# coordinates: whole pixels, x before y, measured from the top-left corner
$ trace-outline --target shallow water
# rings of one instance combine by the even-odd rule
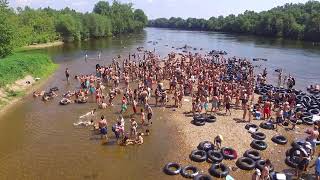
[[[152,134],[145,138],[145,144],[141,146],[121,147],[115,145],[111,136],[111,143],[102,146],[98,137],[85,128],[76,128],[72,126],[79,116],[94,108],[96,104],[58,106],[59,97],[50,102],[46,103],[28,96],[21,102],[14,106],[4,115],[0,117],[0,179],[144,179],[180,179],[181,177],[169,177],[163,174],[161,170],[164,164],[170,161],[178,161],[182,157],[187,158],[187,154],[183,155],[176,153],[180,146],[179,141],[180,137],[176,135],[176,125],[171,120],[171,114],[164,109],[156,109],[154,114],[155,120],[151,128]],[[319,83],[320,72],[317,70],[320,66],[320,47],[314,47],[308,43],[293,41],[232,35],[216,33],[183,31],[147,28],[144,32],[118,37],[84,42],[80,44],[67,44],[42,50],[48,52],[61,67],[41,89],[58,86],[62,93],[79,85],[72,81],[69,86],[64,80],[64,69],[69,66],[71,74],[88,73],[94,73],[94,64],[110,63],[113,57],[119,54],[127,57],[129,52],[133,52],[139,46],[144,46],[151,51],[154,47],[162,57],[173,50],[172,46],[181,47],[187,44],[205,51],[216,49],[226,50],[229,54],[244,57],[264,57],[269,61],[257,63],[270,68],[269,73],[275,80],[276,74],[272,72],[277,68],[282,68],[296,77],[297,87],[302,89],[312,83]],[[103,114],[109,119],[114,121],[118,115],[119,106],[116,105],[113,109],[99,111],[99,115]],[[98,51],[102,51],[102,59],[97,60]],[[86,52],[89,57],[87,61],[83,58]],[[155,45],[147,41],[156,41],[159,43]]]

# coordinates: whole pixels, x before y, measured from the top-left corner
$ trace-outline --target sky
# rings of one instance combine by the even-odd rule
[[[214,16],[234,14],[236,15],[245,11],[246,10],[253,10],[258,12],[270,9],[277,6],[283,5],[286,3],[304,3],[309,0],[119,0],[122,2],[129,2],[133,3],[135,9],[141,9],[145,12],[149,19],[153,19],[161,17],[179,17],[186,18],[190,17],[199,18],[205,18],[207,19]],[[67,7],[74,9],[81,12],[91,12],[93,8],[95,3],[100,0],[9,0],[10,6],[14,8],[19,7],[29,6],[33,8],[47,7],[49,6],[55,9],[61,9]],[[110,2],[112,1],[108,0]]]

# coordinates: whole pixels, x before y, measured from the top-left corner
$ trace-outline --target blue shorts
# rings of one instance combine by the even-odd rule
[[[107,128],[102,128],[101,127],[100,132],[102,135],[106,135],[107,133]]]
[[[311,147],[314,149],[316,146],[316,140],[310,140],[309,142],[311,143]]]

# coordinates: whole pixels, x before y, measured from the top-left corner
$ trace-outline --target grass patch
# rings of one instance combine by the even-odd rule
[[[16,53],[0,60],[0,88],[4,88],[7,84],[11,84],[18,80],[23,78],[27,75],[30,75],[34,77],[45,78],[52,74],[56,70],[58,66],[57,64],[54,64],[50,57],[46,54],[33,52],[16,52]],[[11,92],[11,96],[18,96],[20,92]]]
[[[7,95],[9,98],[12,97],[20,97],[25,95],[26,94],[22,91],[17,91],[9,90],[8,92],[7,90]]]

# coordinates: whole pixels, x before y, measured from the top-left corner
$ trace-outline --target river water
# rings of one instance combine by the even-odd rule
[[[163,174],[161,170],[164,164],[170,161],[178,161],[181,157],[176,152],[180,145],[174,135],[176,127],[170,120],[170,112],[164,112],[164,109],[156,109],[154,127],[151,136],[146,138],[144,146],[119,147],[112,141],[106,145],[100,145],[101,141],[87,129],[73,127],[72,123],[76,121],[78,117],[95,107],[94,103],[83,105],[58,106],[59,98],[46,103],[29,96],[22,101],[16,104],[0,117],[0,179],[120,179],[178,179],[182,177],[171,178]],[[276,79],[275,69],[283,68],[285,73],[293,75],[296,79],[297,88],[302,89],[311,84],[319,83],[320,71],[320,47],[315,47],[308,43],[295,41],[225,34],[220,33],[146,28],[143,32],[112,38],[88,41],[80,44],[66,44],[62,46],[49,48],[41,51],[49,53],[60,66],[58,70],[41,89],[46,89],[57,85],[62,92],[73,89],[79,85],[73,81],[68,86],[64,79],[64,69],[68,66],[72,74],[89,73],[94,73],[94,64],[110,63],[113,57],[119,55],[128,56],[128,52],[133,52],[141,45],[150,50],[155,49],[163,57],[177,47],[188,45],[197,48],[197,52],[204,52],[214,49],[227,51],[232,56],[253,58],[257,57],[268,58],[268,62],[255,62],[255,64],[267,67],[271,79]],[[108,119],[116,119],[119,106],[98,113],[106,115]],[[84,56],[87,52],[89,59],[85,61]],[[100,51],[102,53],[100,61],[97,56]],[[148,41],[158,41],[152,44]]]

